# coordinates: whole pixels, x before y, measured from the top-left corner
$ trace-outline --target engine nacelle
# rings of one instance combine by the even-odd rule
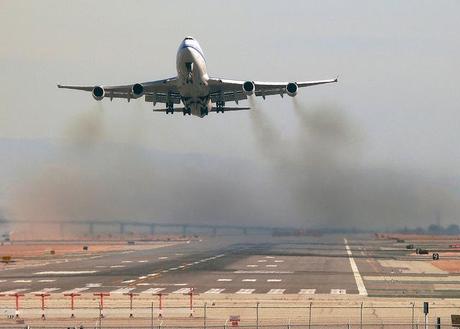
[[[100,86],[95,86],[93,89],[92,94],[93,98],[98,101],[102,100],[104,98],[105,94],[105,90]]]
[[[291,82],[286,85],[286,91],[288,95],[292,97],[296,96],[298,90],[298,86],[295,82]]]
[[[142,84],[137,83],[132,86],[132,90],[131,91],[134,98],[136,98],[140,97],[144,95],[144,88]]]
[[[247,96],[253,95],[255,90],[255,86],[253,82],[251,81],[245,81],[243,84],[242,88],[244,92]]]

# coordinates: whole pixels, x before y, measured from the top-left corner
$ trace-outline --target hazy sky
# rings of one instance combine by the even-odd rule
[[[231,113],[209,116],[203,119],[152,113],[149,103],[104,100],[100,109],[89,93],[58,90],[55,83],[84,84],[112,84],[141,82],[175,76],[175,51],[184,36],[191,35],[198,39],[205,53],[210,75],[237,79],[287,81],[331,78],[339,75],[339,84],[300,89],[297,99],[304,108],[331,107],[340,112],[353,132],[353,150],[365,170],[394,170],[415,175],[455,189],[460,177],[460,153],[458,145],[460,134],[460,94],[457,80],[460,74],[459,1],[288,1],[108,1],[0,1],[0,138],[63,143],[70,138],[84,115],[85,134],[93,135],[92,124],[98,125],[97,140],[175,154],[193,153],[241,159],[263,163],[267,158],[261,154],[250,113]],[[302,130],[291,100],[274,96],[258,103],[285,146]],[[93,111],[102,111],[101,117],[91,118]]]

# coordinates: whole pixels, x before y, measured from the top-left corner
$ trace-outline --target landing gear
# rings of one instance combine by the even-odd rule
[[[202,117],[208,115],[208,108],[206,107],[202,107],[200,111]]]
[[[173,108],[174,104],[171,102],[169,103],[167,103],[166,106],[166,114],[170,114],[168,113],[173,114],[174,112],[174,106]]]
[[[184,117],[186,114],[191,115],[191,109],[190,107],[186,107],[185,109],[184,107],[183,113]]]
[[[219,112],[224,113],[224,109],[225,103],[224,101],[217,101],[216,104],[216,112],[219,113]]]

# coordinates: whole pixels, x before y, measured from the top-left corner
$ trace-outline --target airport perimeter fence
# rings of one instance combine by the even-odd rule
[[[150,307],[120,306],[107,305],[103,308],[90,306],[75,307],[71,311],[67,308],[54,306],[46,308],[26,306],[17,311],[11,308],[0,316],[0,328],[22,329],[26,328],[33,329],[47,328],[52,329],[81,328],[74,323],[83,323],[83,328],[132,329],[152,328],[157,329],[314,329],[383,329],[387,328],[402,329],[436,329],[452,327],[452,315],[460,314],[460,305],[454,301],[449,304],[430,306],[429,313],[425,316],[423,303],[413,303],[406,305],[384,306],[380,305],[360,303],[353,305],[314,305],[314,301],[303,306],[265,306],[258,302],[251,305],[226,305],[218,306],[205,304],[189,308],[185,306],[156,308],[152,303]],[[126,326],[115,326],[114,323],[122,323]],[[136,327],[129,323],[136,323]]]
[[[333,324],[313,325],[310,327],[303,325],[289,325],[281,326],[277,325],[273,326],[268,325],[260,326],[240,326],[234,327],[230,326],[220,326],[206,327],[206,329],[387,329],[437,329],[452,328],[450,323],[446,325],[430,324],[424,325],[414,324],[416,325],[393,323],[369,324],[365,325],[346,323],[348,324]],[[49,326],[45,325],[11,325],[5,326],[0,324],[0,329],[84,329],[203,329],[203,326],[160,326],[156,325],[152,326],[136,325],[119,325],[117,326],[93,324],[95,325],[53,325]]]

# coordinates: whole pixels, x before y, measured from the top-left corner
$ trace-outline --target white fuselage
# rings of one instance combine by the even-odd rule
[[[177,54],[176,62],[177,74],[177,86],[180,93],[185,108],[190,110],[192,114],[202,117],[212,110],[212,106],[209,96],[209,92],[208,83],[209,77],[207,73],[206,62],[201,48],[198,42],[191,38],[186,38],[180,45]]]

